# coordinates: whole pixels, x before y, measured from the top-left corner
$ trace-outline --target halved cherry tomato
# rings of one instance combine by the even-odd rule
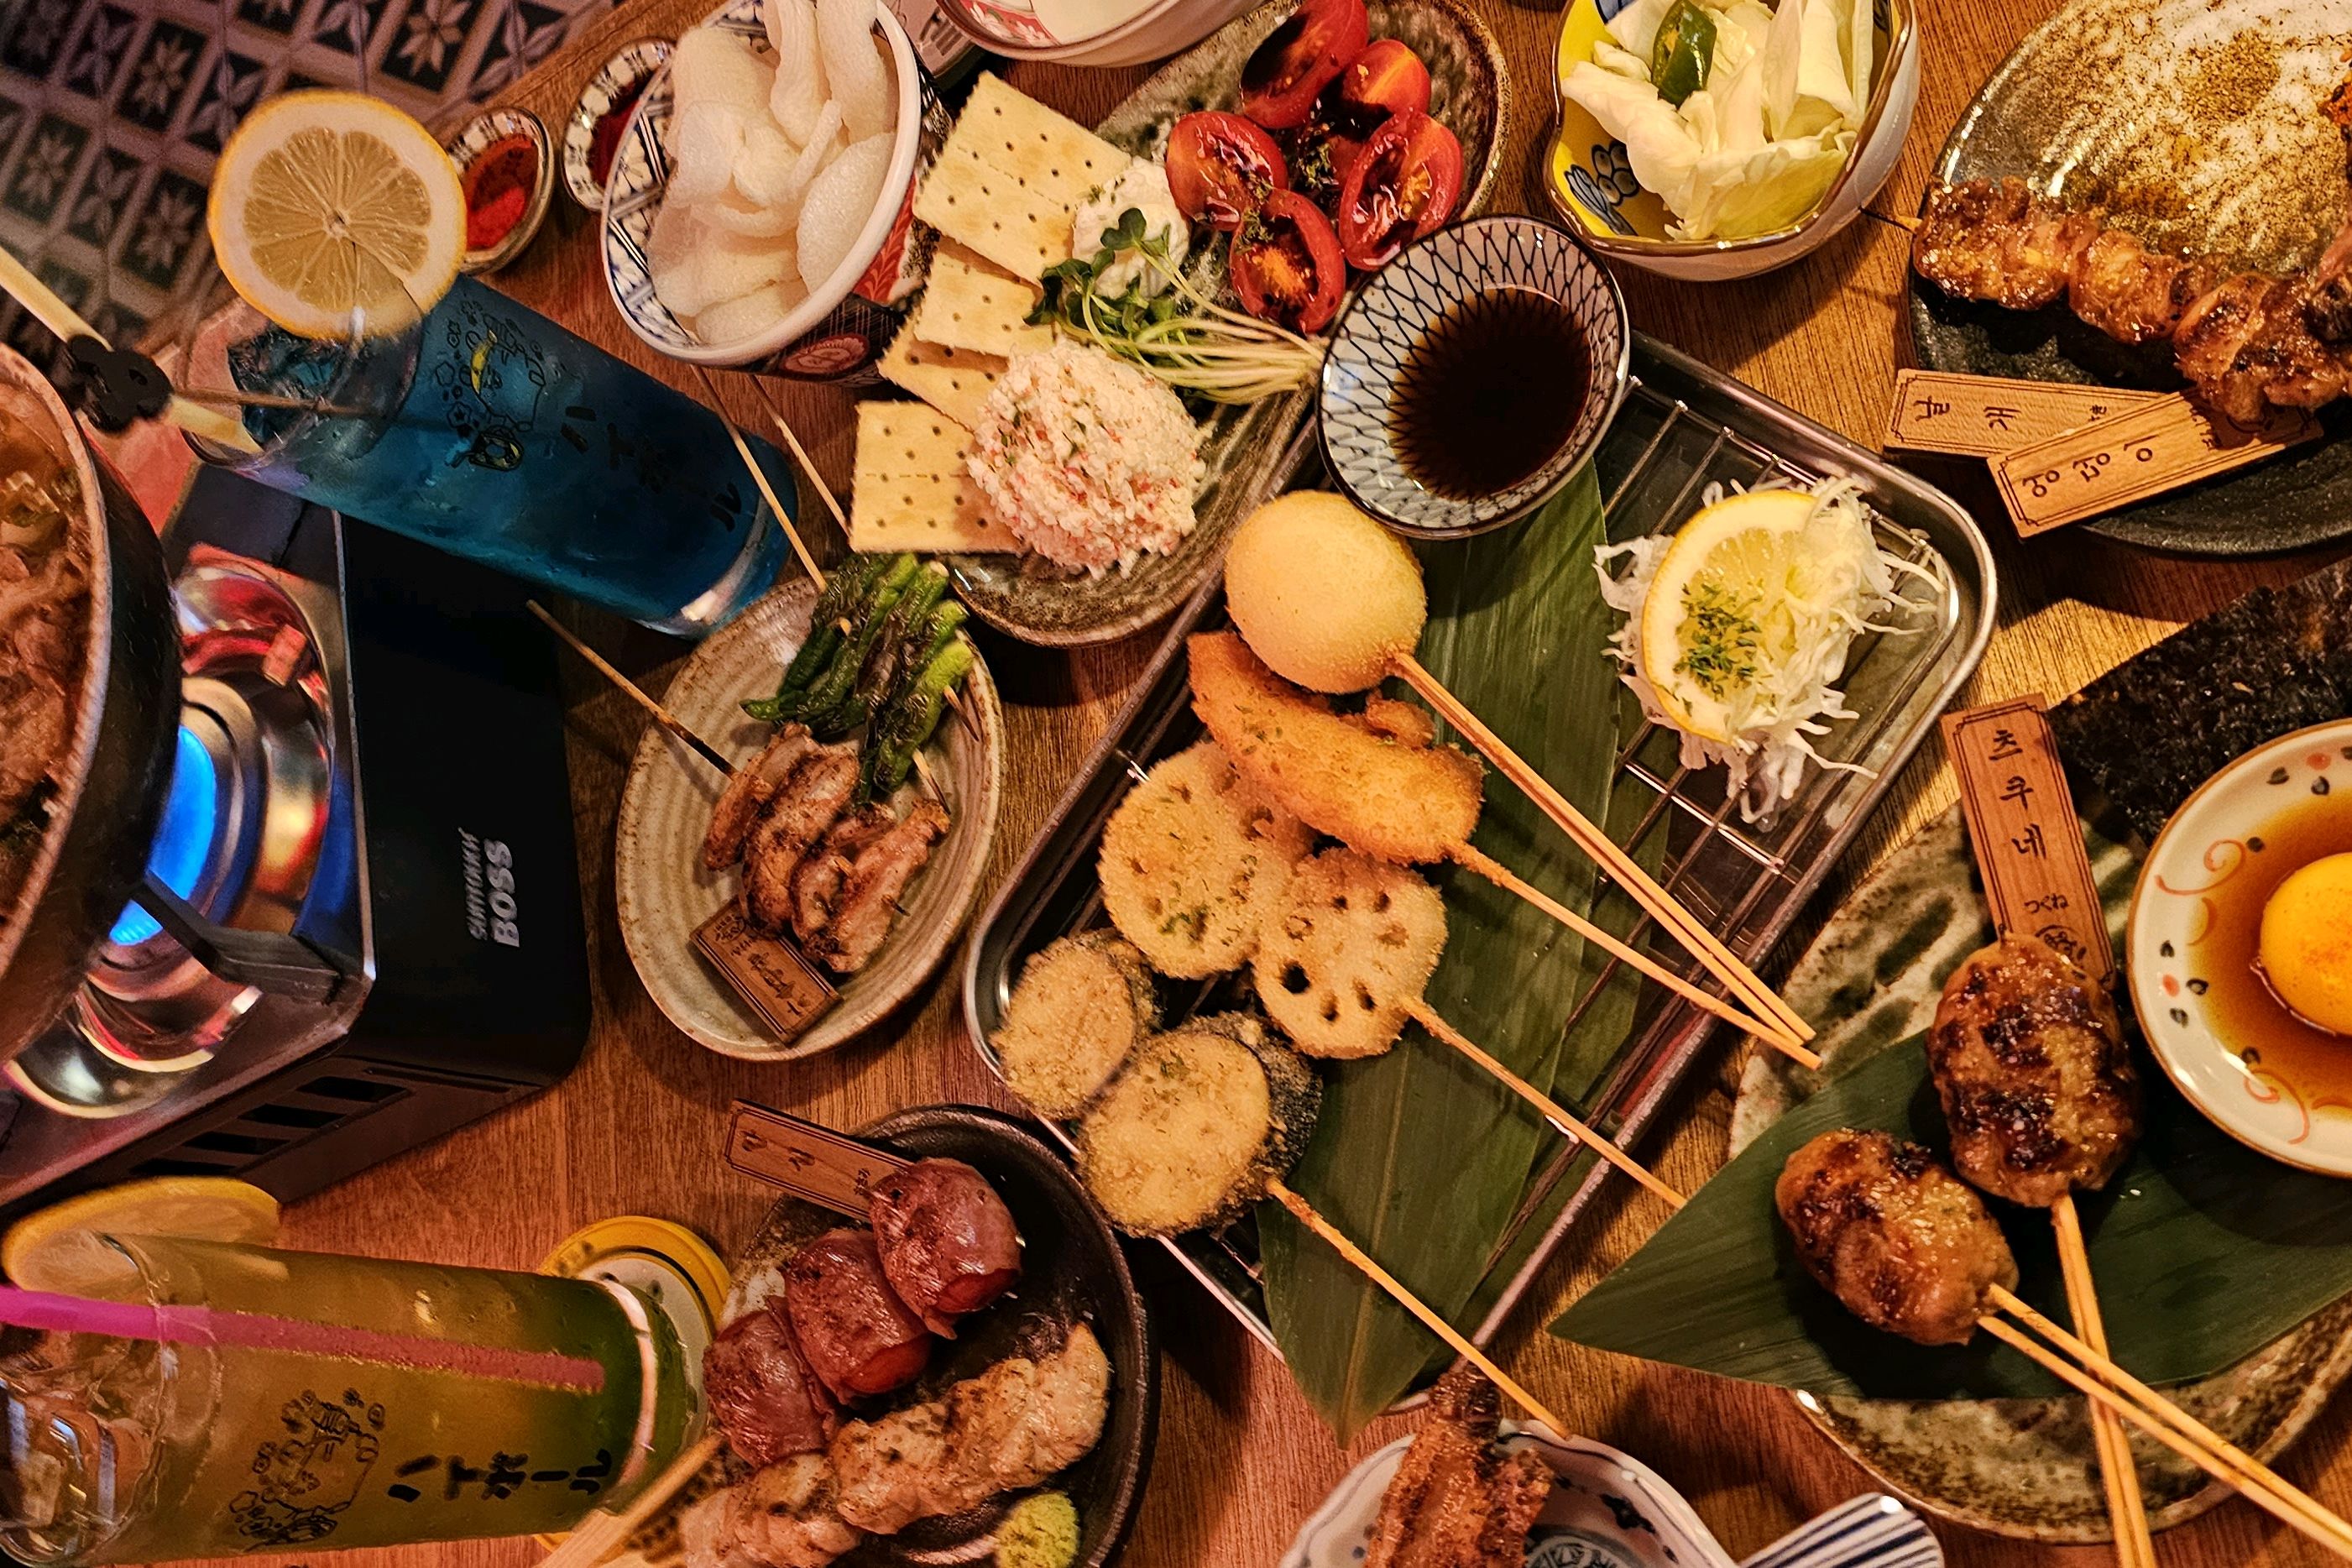
[[[1391,259],[1407,243],[1433,232],[1451,216],[1460,193],[1465,165],[1461,146],[1452,132],[1423,111],[1408,110],[1393,115],[1370,141],[1344,180],[1337,214],[1341,246],[1348,262],[1363,270],[1376,269]]]
[[[1299,7],[1260,44],[1244,64],[1240,78],[1241,112],[1260,125],[1272,130],[1291,129],[1307,122],[1320,90],[1366,47],[1369,38],[1369,18],[1364,0],[1300,0]]]
[[[1238,227],[1264,189],[1289,185],[1287,165],[1274,138],[1252,121],[1234,113],[1199,110],[1181,117],[1171,129],[1165,159],[1166,175],[1176,204],[1189,220],[1229,232]]]
[[[1410,110],[1426,111],[1431,101],[1432,81],[1426,67],[1409,47],[1394,38],[1374,41],[1328,84],[1318,99],[1314,121],[1360,142],[1370,137],[1389,116]]]
[[[1307,195],[1320,208],[1329,213],[1338,199],[1347,171],[1364,147],[1364,141],[1316,122],[1282,133],[1282,142],[1286,151],[1290,176],[1289,186]]]
[[[1305,333],[1318,332],[1335,317],[1346,285],[1346,268],[1339,244],[1328,219],[1307,198],[1289,189],[1270,189],[1235,234],[1229,260],[1229,272],[1248,313]]]

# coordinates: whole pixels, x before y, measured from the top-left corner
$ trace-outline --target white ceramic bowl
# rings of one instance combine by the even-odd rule
[[[1261,0],[1160,0],[1114,26],[1075,39],[1059,38],[1023,0],[939,0],[941,10],[960,30],[989,52],[1011,58],[1100,68],[1140,64],[1171,55],[1192,47]]]
[[[608,180],[601,227],[602,261],[609,291],[624,320],[637,336],[667,355],[696,364],[760,369],[813,379],[839,379],[860,371],[884,350],[904,312],[897,306],[918,284],[906,253],[912,233],[910,209],[918,171],[946,134],[944,110],[937,111],[906,33],[885,0],[876,0],[876,24],[887,45],[898,90],[898,120],[881,196],[849,253],[829,279],[782,321],[763,332],[724,342],[707,342],[677,320],[656,296],[646,252],[653,222],[666,194],[671,170],[664,138],[672,110],[671,61],[662,62],[632,113]],[[730,0],[702,21],[743,35],[764,58],[770,52],[758,0]]]
[[[1751,277],[1789,264],[1816,250],[1852,222],[1887,183],[1900,159],[1918,101],[1921,46],[1916,0],[1892,0],[1884,60],[1875,66],[1873,99],[1847,165],[1817,207],[1787,229],[1737,239],[1675,240],[1664,237],[1656,201],[1633,187],[1621,143],[1609,144],[1580,109],[1566,100],[1557,86],[1579,59],[1588,59],[1601,26],[1596,0],[1571,0],[1565,11],[1556,67],[1554,133],[1544,155],[1543,186],[1556,212],[1601,254],[1679,280],[1711,281]],[[1595,164],[1606,159],[1612,178],[1602,179]],[[1620,211],[1638,197],[1642,210]]]
[[[2332,1069],[2352,1043],[2310,1032],[2308,1049],[2264,1048],[2237,1035],[2236,1007],[2268,998],[2262,979],[2219,957],[2214,898],[2239,879],[2268,875],[2261,861],[2284,816],[2352,790],[2352,720],[2295,731],[2252,751],[2210,779],[2169,818],[2150,851],[2135,890],[2126,947],[2132,997],[2142,1028],[2159,1063],[2194,1106],[2230,1135],[2284,1163],[2327,1174],[2352,1177],[2352,1119]]]

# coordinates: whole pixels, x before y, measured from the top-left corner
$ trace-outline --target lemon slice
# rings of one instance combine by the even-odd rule
[[[1640,612],[1642,671],[1675,725],[1706,741],[1731,742],[1739,728],[1731,716],[1734,700],[1789,652],[1788,603],[1803,565],[1803,538],[1819,501],[1805,491],[1763,490],[1729,496],[1696,514],[1683,527],[1656,570]]]
[[[465,248],[464,199],[457,173],[444,151],[415,120],[382,100],[347,92],[308,89],[268,99],[247,119],[221,154],[213,179],[207,216],[210,236],[222,273],[244,301],[288,331],[312,339],[399,331],[440,300],[456,277]]]
[[[121,1254],[103,1243],[109,1235],[163,1237],[260,1245],[275,1240],[279,1226],[279,1205],[269,1194],[249,1184],[229,1178],[173,1176],[133,1182],[70,1198],[16,1220],[0,1241],[0,1267],[12,1283],[27,1289],[117,1299],[135,1284]]]

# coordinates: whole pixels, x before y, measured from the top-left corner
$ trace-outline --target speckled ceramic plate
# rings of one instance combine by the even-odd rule
[[[2082,1401],[2066,1400],[1915,1402],[1799,1396],[1799,1407],[1858,1464],[1924,1509],[1977,1529],[2040,1542],[2086,1542],[2110,1539],[2101,1480]],[[1794,969],[1784,993],[1802,1015],[1823,1025],[1815,1043],[1832,1077],[1929,1025],[1948,974],[1994,935],[1956,807],[1897,849],[1836,912]],[[2352,1369],[2352,1300],[2336,1303],[2221,1375],[2166,1390],[2172,1398],[2239,1447],[2267,1461],[2284,1450],[2305,1427]],[[2197,1468],[2135,1431],[2130,1443],[2153,1526],[2164,1529],[2197,1516],[2230,1494]],[[1758,1053],[1745,1068],[1730,1133],[1737,1152],[1822,1081],[1772,1053]],[[2113,930],[2120,935],[2139,865],[2134,852],[2090,828],[2092,860]]]
[[[2015,175],[2081,204],[2104,205],[2145,238],[2268,270],[2286,271],[2312,262],[2347,216],[2343,141],[2320,107],[2343,73],[2344,0],[2072,0],[2024,42],[1984,86],[1948,138],[1935,173],[1946,180]],[[2352,407],[2340,402],[2324,415],[2327,436],[2233,476],[2169,494],[2083,526],[2135,544],[2197,554],[2238,555],[2293,550],[2352,531]],[[2078,321],[2063,306],[2025,313],[1954,300],[1916,276],[1910,288],[1913,336],[1922,365],[1958,372],[2172,390],[2181,385],[2168,345],[2122,346]]]
[[[889,941],[866,969],[841,981],[835,1005],[795,1041],[781,1044],[690,945],[692,932],[738,892],[739,873],[705,871],[698,851],[723,781],[705,761],[656,724],[645,731],[626,784],[619,813],[614,872],[619,924],[634,965],[656,1003],[677,1028],[720,1054],[764,1061],[813,1056],[845,1043],[890,1015],[927,981],[951,948],[976,900],[1001,807],[1005,745],[1001,704],[987,666],[977,660],[961,692],[961,717],[950,710],[925,751],[952,825],[910,888]],[[771,592],[700,645],[663,694],[663,702],[690,728],[731,759],[750,759],[766,743],[770,728],[742,714],[740,700],[773,694],[782,671],[805,637],[814,589],[803,579]]]
[[[2329,797],[2352,782],[2352,720],[2295,731],[2243,755],[2200,787],[2168,822],[2152,847],[2133,902],[2128,949],[2134,1003],[2155,1057],[2191,1103],[2231,1135],[2287,1165],[2336,1176],[2352,1176],[2352,1110],[2329,1071],[2341,1059],[2345,1041],[2314,1037],[2306,1055],[2291,1054],[2292,1037],[2276,1049],[2236,1037],[2228,999],[2238,988],[2262,986],[2245,965],[2217,973],[2214,940],[2242,935],[2217,925],[2215,900],[2238,878],[2255,887],[2269,839],[2278,838],[2288,815],[2336,806]]]
[[[1527,1568],[1733,1568],[1733,1562],[1680,1493],[1641,1462],[1609,1446],[1583,1437],[1563,1439],[1540,1424],[1503,1422],[1507,1447],[1532,1449],[1552,1468],[1559,1481],[1528,1541]],[[1739,1568],[1940,1568],[1943,1552],[1924,1523],[1894,1499],[1869,1493],[1828,1511],[1743,1563]],[[1277,1568],[1355,1568],[1363,1562],[1387,1487],[1402,1462],[1412,1439],[1408,1436],[1375,1451],[1350,1471],[1303,1526]]]
[[[974,1107],[941,1105],[908,1109],[858,1131],[858,1136],[908,1158],[950,1157],[973,1165],[992,1182],[1012,1212],[1023,1240],[1023,1279],[1004,1299],[960,1322],[955,1340],[936,1342],[929,1366],[909,1389],[878,1403],[877,1408],[927,1398],[1009,1356],[1057,1349],[1073,1323],[1085,1321],[1097,1336],[1113,1372],[1102,1436],[1087,1455],[1046,1484],[1069,1497],[1079,1518],[1079,1540],[1071,1568],[1104,1568],[1123,1548],[1146,1485],[1156,1433],[1159,1386],[1157,1338],[1117,1237],[1065,1161],[1029,1131],[994,1111]],[[995,1563],[991,1542],[1007,1500],[1000,1498],[959,1514],[918,1521],[896,1536],[876,1537],[836,1561],[839,1568],[910,1568]],[[734,1264],[734,1288],[719,1315],[726,1322],[782,1289],[781,1268],[803,1245],[824,1230],[853,1222],[839,1214],[788,1197],[777,1203]],[[741,1474],[740,1464],[722,1454],[606,1568],[684,1568],[674,1521],[685,1505]]]
[[[1022,640],[1047,646],[1089,645],[1129,636],[1170,615],[1219,565],[1233,529],[1277,488],[1311,445],[1312,433],[1302,429],[1312,407],[1312,391],[1301,391],[1244,407],[1220,409],[1203,428],[1201,450],[1208,473],[1195,504],[1198,525],[1178,550],[1097,577],[1066,571],[1033,555],[972,555],[950,557],[961,596],[980,618]],[[1455,133],[1465,154],[1464,216],[1480,213],[1492,191],[1509,110],[1510,91],[1499,44],[1462,0],[1371,0],[1371,37],[1399,38],[1413,48],[1432,73],[1432,112]],[[1159,157],[1174,120],[1196,110],[1234,108],[1241,66],[1260,40],[1294,9],[1293,0],[1273,0],[1231,23],[1155,73],[1097,127],[1105,139],[1139,156]],[[1192,276],[1213,295],[1223,287],[1223,247],[1207,247]]]

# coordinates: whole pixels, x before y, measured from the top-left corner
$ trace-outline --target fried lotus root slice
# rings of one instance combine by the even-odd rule
[[[1262,1005],[1300,1050],[1318,1057],[1359,1058],[1381,1054],[1393,1044],[1442,955],[1446,935],[1445,911],[1438,890],[1412,872],[1339,847],[1309,858],[1293,871],[1282,903],[1270,910],[1252,967]]]
[[[1116,1226],[1132,1235],[1171,1235],[1231,1221],[1265,1194],[1270,1181],[1284,1174],[1303,1151],[1319,1106],[1320,1082],[1305,1062],[1246,1014],[1223,1014],[1198,1020],[1140,1045],[1078,1129],[1080,1177]]]
[[[1121,933],[1161,973],[1179,978],[1202,978],[1238,968],[1250,959],[1268,901],[1279,896],[1291,868],[1312,843],[1309,829],[1249,785],[1213,742],[1205,742],[1160,763],[1115,812],[1104,832],[1098,868],[1106,908]]]
[[[1160,1009],[1150,975],[1140,951],[1111,931],[1097,931],[1058,940],[1029,959],[1005,1006],[1002,1024],[992,1040],[1007,1087],[1040,1116],[1065,1120],[1080,1115],[1140,1041],[1158,1031]]]

